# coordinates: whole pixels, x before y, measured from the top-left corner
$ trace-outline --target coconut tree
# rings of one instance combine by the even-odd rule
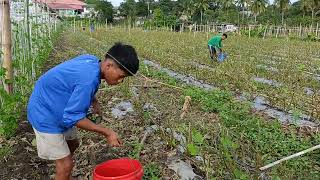
[[[251,8],[251,10],[254,14],[255,21],[256,23],[256,19],[259,14],[265,11],[268,4],[268,0],[253,0],[251,3],[250,10]]]
[[[207,10],[209,7],[209,0],[195,0],[194,5],[197,11],[200,11],[201,15],[201,23],[202,25],[203,17],[203,12]]]
[[[231,6],[232,8],[233,3],[234,5],[234,0],[220,0],[220,2],[222,6],[222,8],[226,10],[228,16],[228,11],[227,11]]]
[[[180,11],[179,15],[184,15],[191,19],[192,19],[192,15],[193,15],[195,11],[194,0],[178,0],[177,3],[179,7]]]
[[[312,18],[312,25],[314,21],[314,16],[320,13],[320,0],[301,0],[301,9],[303,9],[303,10],[311,12]]]
[[[284,15],[285,11],[289,9],[290,4],[290,0],[275,0],[274,3],[280,10],[281,12],[282,26],[284,23]]]
[[[308,12],[308,0],[301,0],[300,3],[300,10],[304,11],[303,12],[303,17],[304,17],[306,12]]]
[[[245,12],[244,14],[245,9],[249,7],[251,2],[250,0],[236,0],[236,4],[237,3],[240,8],[241,6],[242,12],[242,22],[244,19]]]

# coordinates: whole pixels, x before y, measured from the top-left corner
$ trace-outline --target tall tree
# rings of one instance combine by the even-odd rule
[[[86,3],[91,4],[95,5],[94,6],[95,11],[97,12],[97,16],[98,20],[103,21],[108,20],[108,22],[112,22],[113,20],[113,4],[112,6],[111,2],[102,0],[87,0]]]
[[[119,10],[120,8],[120,13],[124,16],[130,19],[134,19],[137,14],[136,4],[135,0],[125,0],[125,2],[122,2],[120,5]]]
[[[138,0],[138,2],[136,4],[136,11],[138,12],[136,12],[138,16],[148,16],[150,14],[150,10],[154,9],[153,8],[154,0]]]
[[[201,20],[200,21],[202,25],[203,17],[203,12],[207,10],[209,7],[209,0],[195,0],[194,5],[197,11],[200,11]]]
[[[261,13],[265,11],[268,4],[268,0],[253,0],[250,7],[252,12],[254,13],[255,22],[256,22],[257,16]]]
[[[177,3],[178,8],[177,6],[178,11],[180,11],[179,15],[184,15],[186,16],[190,19],[192,19],[193,14],[194,16],[195,11],[194,0],[178,0]]]
[[[158,4],[158,8],[160,8],[165,15],[174,14],[174,12],[172,12],[174,6],[174,2],[170,0],[159,0]]]
[[[244,14],[245,16],[244,10],[247,9],[251,2],[250,0],[237,0],[236,3],[241,7],[242,13],[242,20],[244,20]]]
[[[275,0],[274,3],[280,10],[281,14],[282,26],[284,23],[284,16],[285,10],[286,12],[289,8],[290,4],[290,0]]]
[[[301,0],[300,3],[300,10],[304,11],[303,12],[303,18],[305,15],[307,11],[308,13],[308,0]]]
[[[301,8],[304,10],[311,12],[312,21],[312,25],[314,22],[314,16],[320,13],[320,0],[301,0]]]
[[[148,7],[147,0],[139,0],[136,4],[136,12],[138,16],[148,16]]]
[[[220,2],[222,5],[223,9],[227,10],[228,9],[233,6],[231,5],[234,5],[234,0],[220,0]]]

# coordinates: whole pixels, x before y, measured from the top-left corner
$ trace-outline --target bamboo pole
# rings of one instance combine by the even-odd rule
[[[286,157],[274,162],[260,168],[258,168],[262,171],[272,167],[284,161],[289,160],[296,157],[300,156],[304,154],[320,148],[320,143],[319,145],[312,147],[303,151],[301,151],[292,155]]]
[[[73,22],[73,26],[74,34],[76,30],[75,31],[76,27],[75,22],[75,18],[74,18]]]
[[[318,37],[318,33],[319,23],[317,23],[316,28],[316,37]]]
[[[108,30],[108,19],[106,17],[106,30]]]
[[[2,22],[1,23],[3,27],[2,36],[2,42],[3,62],[3,69],[4,67],[6,69],[6,73],[5,77],[6,81],[4,83],[4,87],[5,89],[8,94],[12,94],[13,92],[13,86],[12,82],[10,82],[13,78],[12,59],[12,55],[11,48],[12,44],[11,39],[11,28],[10,13],[10,9],[9,0],[1,0],[0,2],[1,6],[1,10],[0,12],[3,12]]]
[[[57,18],[55,16],[54,21],[54,30],[57,31],[57,30],[56,23],[57,25],[56,20]]]

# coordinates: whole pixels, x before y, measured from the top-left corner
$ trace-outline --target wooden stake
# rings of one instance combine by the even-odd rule
[[[4,82],[4,87],[6,91],[9,95],[13,93],[13,86],[12,82],[10,82],[13,78],[12,59],[12,55],[11,48],[12,44],[11,39],[11,28],[10,13],[10,9],[9,0],[2,0],[1,3],[0,12],[3,12],[3,17],[0,16],[2,21],[1,24],[3,25],[2,38],[2,42],[3,62],[3,68],[7,69],[6,70],[6,74],[5,77],[6,81],[10,81],[9,82]]]
[[[189,107],[190,107],[191,97],[190,96],[186,96],[185,99],[185,100],[182,111],[183,111],[181,115],[180,114],[180,119],[183,119],[188,111]]]

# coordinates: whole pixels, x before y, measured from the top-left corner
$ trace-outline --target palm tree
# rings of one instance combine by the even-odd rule
[[[227,9],[229,8],[233,5],[234,1],[235,0],[221,0],[221,2],[224,8]]]
[[[301,0],[301,9],[303,9],[305,13],[305,11],[311,11],[312,19],[312,25],[314,21],[314,16],[318,14],[320,12],[319,7],[320,9],[320,1],[318,0]],[[318,12],[317,10],[318,8]]]
[[[193,15],[195,11],[194,0],[178,0],[178,5],[180,6],[181,10],[180,15],[186,15],[187,17],[192,19],[192,15]]]
[[[258,15],[266,10],[266,6],[268,5],[268,0],[253,0],[253,2],[251,4],[251,10],[254,14],[255,20],[256,23],[257,14]]]
[[[308,0],[301,0],[300,3],[300,8],[303,12],[303,17],[304,17],[306,12],[308,12]]]
[[[233,4],[234,2],[234,0],[219,0],[222,5],[222,7],[226,10],[230,8]],[[226,11],[227,13],[228,16],[228,11]]]
[[[281,12],[282,22],[282,26],[284,23],[284,13],[287,9],[288,11],[288,9],[290,5],[290,0],[275,0],[274,3],[280,10]]]
[[[244,20],[244,12],[245,8],[246,8],[250,5],[251,1],[249,0],[238,0],[236,1],[238,5],[242,8],[242,20]]]
[[[203,12],[207,10],[209,7],[209,0],[195,0],[194,7],[195,5],[196,10],[200,10],[201,16],[201,23],[202,25],[203,17]]]

